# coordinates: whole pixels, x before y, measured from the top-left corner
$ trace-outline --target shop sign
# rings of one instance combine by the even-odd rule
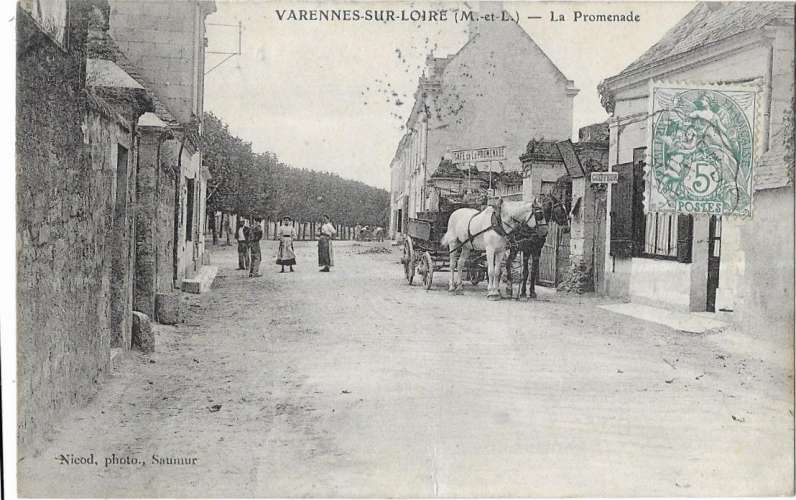
[[[618,182],[618,172],[591,172],[591,184],[613,184]]]
[[[452,151],[453,162],[457,164],[493,161],[503,161],[506,159],[505,152],[505,146],[500,146],[496,147],[490,147],[473,149],[469,149]]]

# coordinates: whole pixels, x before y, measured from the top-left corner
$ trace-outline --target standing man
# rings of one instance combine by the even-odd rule
[[[356,241],[360,240],[361,236],[362,227],[359,222],[355,225],[354,232],[354,240]]]
[[[238,220],[237,229],[235,235],[235,239],[237,240],[238,248],[238,257],[239,259],[238,270],[246,270],[249,268],[250,260],[248,242],[250,228],[246,219],[241,218]]]
[[[263,235],[262,225],[262,219],[258,217],[254,218],[254,223],[249,232],[248,243],[251,255],[249,273],[249,277],[257,277],[261,276],[259,269],[261,261],[261,252],[260,241]]]
[[[320,272],[329,272],[331,267],[334,265],[334,256],[333,252],[332,239],[336,231],[335,227],[331,224],[329,215],[323,215],[323,223],[320,230],[320,237],[318,243],[318,263],[321,267]]]

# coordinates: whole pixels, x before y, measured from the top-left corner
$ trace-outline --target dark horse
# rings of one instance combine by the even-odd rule
[[[561,201],[552,195],[541,195],[541,209],[545,223],[532,228],[522,228],[512,235],[510,239],[510,252],[506,262],[507,276],[510,294],[513,295],[511,271],[512,265],[517,253],[522,251],[522,281],[519,298],[525,298],[529,274],[528,260],[532,257],[532,264],[530,280],[530,298],[536,298],[535,284],[539,274],[539,265],[541,252],[546,240],[548,229],[547,225],[551,220],[560,226],[565,226],[569,223],[567,210]]]

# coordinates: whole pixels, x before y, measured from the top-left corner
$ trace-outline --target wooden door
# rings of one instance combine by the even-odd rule
[[[559,227],[552,221],[548,226],[548,233],[541,253],[539,271],[539,275],[536,283],[545,286],[556,286],[556,279],[558,264],[559,236]]]

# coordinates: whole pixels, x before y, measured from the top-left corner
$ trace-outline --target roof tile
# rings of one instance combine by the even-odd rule
[[[701,2],[693,9],[640,57],[628,66],[614,78],[621,76],[668,58],[683,54],[696,48],[726,39],[744,32],[761,28],[776,19],[784,18],[792,20],[794,16],[794,5],[790,2]]]

